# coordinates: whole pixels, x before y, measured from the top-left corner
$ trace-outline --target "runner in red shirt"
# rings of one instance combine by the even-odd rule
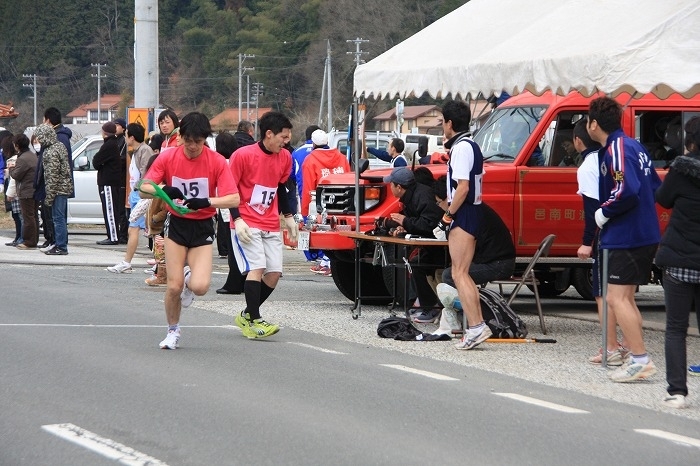
[[[179,343],[180,333],[179,321],[181,308],[190,306],[195,295],[202,296],[207,292],[211,281],[214,233],[213,218],[217,208],[230,208],[238,206],[240,197],[234,180],[224,158],[204,145],[206,138],[211,135],[211,126],[206,116],[196,111],[184,116],[180,125],[180,134],[183,145],[175,149],[161,152],[137,188],[146,197],[152,197],[156,189],[149,183],[165,184],[162,189],[173,200],[181,200],[183,205],[194,211],[183,216],[169,207],[164,229],[167,276],[167,290],[165,294],[165,309],[169,327],[167,337],[158,345],[164,349],[176,349]],[[190,265],[185,267],[185,261]]]
[[[166,109],[159,114],[158,119],[158,125],[164,139],[161,148],[161,153],[178,147],[178,142],[177,141],[179,129],[179,121],[177,115],[172,110]]]
[[[280,210],[285,213],[285,222],[292,242],[296,241],[298,228],[290,210],[286,190],[282,185],[290,175],[292,162],[291,155],[284,147],[290,141],[292,124],[286,116],[278,112],[267,112],[259,121],[261,139],[258,143],[242,147],[233,153],[229,163],[240,193],[240,208],[231,210],[232,245],[240,272],[246,275],[244,290],[247,307],[234,320],[245,336],[252,339],[268,337],[278,332],[280,328],[261,319],[260,306],[270,295],[276,286],[282,272],[282,243],[279,214]]]

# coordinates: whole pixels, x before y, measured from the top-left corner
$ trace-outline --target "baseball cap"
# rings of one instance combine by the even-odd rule
[[[125,119],[123,118],[117,118],[112,121],[115,123],[115,124],[120,126],[125,129],[126,129],[127,125],[127,123]]]
[[[316,146],[324,146],[328,144],[328,134],[324,131],[321,129],[317,129],[312,133],[311,137],[312,143]]]
[[[390,182],[405,186],[413,183],[415,180],[413,172],[407,167],[397,167],[392,170],[391,174],[383,178],[383,182]]]

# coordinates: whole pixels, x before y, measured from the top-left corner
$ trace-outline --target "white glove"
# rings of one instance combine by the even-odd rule
[[[247,224],[243,219],[239,217],[234,222],[234,227],[236,235],[240,241],[247,244],[252,241],[252,236],[250,228]]]
[[[441,229],[440,227],[436,227],[433,231],[435,238],[442,241],[446,241],[447,239],[445,230]]]
[[[294,217],[285,217],[284,219],[288,232],[289,238],[291,243],[297,242],[298,232],[298,225]]]
[[[598,227],[602,229],[604,225],[609,219],[610,218],[605,217],[602,211],[602,208],[600,208],[596,210],[595,215],[595,220]]]

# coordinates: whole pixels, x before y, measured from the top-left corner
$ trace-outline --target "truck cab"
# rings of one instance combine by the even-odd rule
[[[549,254],[554,260],[542,264],[537,278],[542,277],[539,290],[543,296],[558,295],[573,285],[584,298],[593,299],[590,278],[591,264],[576,258],[576,252],[581,243],[584,222],[583,203],[577,192],[577,155],[572,149],[572,131],[576,122],[587,114],[588,105],[594,97],[584,97],[576,91],[562,97],[549,92],[537,96],[526,92],[510,98],[495,109],[474,136],[484,155],[483,199],[499,214],[511,231],[520,265],[533,254],[545,235],[552,233],[558,235]],[[624,107],[622,125],[625,133],[635,138],[646,147],[662,179],[673,158],[683,152],[683,126],[688,119],[700,114],[700,97],[688,99],[676,94],[662,100],[652,95],[634,96],[622,94],[615,98]],[[318,225],[309,234],[309,247],[323,250],[331,257],[334,282],[347,298],[353,299],[353,242],[327,226]],[[317,208],[336,224],[355,230],[354,173],[326,177],[317,188]],[[399,210],[398,200],[393,197],[381,177],[389,173],[388,169],[366,171],[360,176],[359,193],[360,232],[373,229],[375,217],[384,217]],[[662,232],[668,223],[669,212],[657,207]],[[446,165],[426,165],[436,178],[446,172]],[[380,288],[381,280],[375,280],[369,287]]]

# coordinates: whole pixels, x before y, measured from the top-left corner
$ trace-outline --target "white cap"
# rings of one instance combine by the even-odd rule
[[[312,143],[316,146],[324,146],[328,144],[328,134],[324,131],[321,129],[317,129],[312,133],[311,137]]]

